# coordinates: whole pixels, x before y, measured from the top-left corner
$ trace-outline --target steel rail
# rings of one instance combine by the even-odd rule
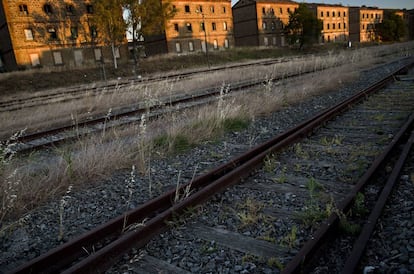
[[[78,86],[70,87],[60,93],[51,93],[23,98],[3,101],[0,101],[0,112],[20,109],[19,105],[27,102],[40,101],[40,104],[30,105],[25,107],[33,107],[50,103],[44,100],[56,99],[63,95],[71,95],[75,97],[57,101],[60,103],[81,98],[86,93],[92,91],[103,90],[107,92],[133,84],[136,82],[141,83],[153,83],[162,80],[166,80],[178,78],[183,79],[201,73],[212,72],[230,69],[234,69],[258,65],[266,66],[290,61],[292,60],[286,60],[272,59],[270,60],[264,60],[242,64],[237,64],[215,67],[208,69],[201,69],[192,71],[177,73],[170,73],[163,76],[154,76],[141,79],[129,78],[121,82],[117,81],[110,81],[114,83],[106,83],[93,87]],[[3,110],[2,108],[13,107],[15,108]],[[82,90],[82,94],[79,94],[79,90]]]
[[[172,190],[148,202],[136,209],[132,210],[67,243],[54,249],[39,257],[21,266],[12,273],[22,273],[43,271],[49,273],[62,269],[73,262],[74,258],[78,258],[85,253],[84,249],[90,247],[105,236],[117,234],[119,238],[68,269],[65,273],[80,273],[102,271],[119,256],[133,247],[141,247],[162,230],[166,228],[166,221],[190,207],[195,206],[207,200],[213,195],[238,182],[243,178],[249,175],[253,168],[261,164],[266,155],[282,148],[310,134],[318,127],[353,104],[362,100],[371,93],[384,86],[394,79],[394,75],[407,68],[403,68],[391,73],[387,77],[339,104],[316,115],[308,120],[265,143],[256,147],[242,155],[183,185],[178,189],[181,194],[191,185],[191,195],[178,203],[174,203],[176,190]],[[146,222],[135,231],[122,233],[124,226]]]
[[[352,248],[351,254],[346,261],[341,273],[344,274],[350,273],[354,273],[364,252],[370,238],[374,230],[378,220],[387,201],[399,177],[401,171],[404,165],[412,147],[414,143],[414,132],[413,130],[409,139],[405,145],[403,150],[388,179],[382,191],[374,208],[369,216],[367,221],[363,227],[359,237],[354,243],[353,250]]]
[[[332,213],[325,222],[321,224],[319,229],[314,233],[309,241],[305,243],[303,247],[299,251],[286,266],[283,270],[281,274],[300,273],[305,269],[306,269],[310,261],[319,250],[319,249],[325,242],[325,240],[334,234],[339,222],[339,217],[336,213]],[[346,213],[352,205],[356,196],[367,184],[391,154],[394,149],[400,144],[407,132],[407,131],[412,129],[414,122],[414,114],[412,114],[384,151],[374,161],[370,167],[358,181],[348,194],[336,207],[341,212]]]
[[[112,111],[110,114],[99,114],[82,120],[75,125],[73,124],[50,128],[42,131],[25,134],[17,138],[19,144],[16,148],[16,152],[22,152],[31,150],[35,148],[40,148],[59,144],[63,142],[73,140],[85,134],[97,132],[110,128],[110,127],[107,123],[112,121],[119,120],[124,117],[133,116],[155,110],[164,109],[165,106],[169,107],[193,101],[215,96],[219,94],[222,87],[216,86],[217,87],[201,90],[196,94],[189,94],[179,95],[173,100],[166,98],[160,100],[160,102],[149,107],[147,106],[125,106]],[[252,87],[259,86],[269,81],[273,82],[302,75],[304,73],[299,73],[283,77],[277,77],[270,79],[261,79],[250,81],[239,82],[228,86],[228,92],[245,89]],[[30,142],[40,139],[46,136],[52,136],[62,133],[75,131],[75,127],[77,132],[61,137],[54,138],[43,142],[37,145],[24,145]],[[122,125],[126,125],[131,123],[135,123],[141,119],[122,121]],[[157,117],[165,112],[161,112],[150,117],[152,118]],[[104,123],[106,127],[100,127],[97,125],[103,125]],[[91,130],[87,130],[88,126]]]

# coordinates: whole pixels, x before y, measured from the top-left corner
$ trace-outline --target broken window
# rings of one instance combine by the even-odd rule
[[[27,5],[25,4],[20,4],[19,7],[19,11],[21,15],[27,15],[29,14]]]
[[[49,15],[53,13],[52,6],[49,4],[45,4],[43,7],[44,12]]]

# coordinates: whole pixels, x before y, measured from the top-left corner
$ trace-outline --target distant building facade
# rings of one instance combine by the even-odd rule
[[[104,55],[111,61],[112,52],[97,41],[98,31],[91,23],[90,19],[93,15],[93,6],[89,1],[71,0],[62,1],[18,0],[1,0],[0,5],[0,54],[4,67],[9,70],[43,66],[62,66],[73,67],[86,65],[101,61]],[[119,59],[122,55],[127,58],[128,54],[126,49],[117,48],[115,53]]]
[[[231,6],[231,0],[196,0],[190,1],[172,0],[170,2],[176,12],[173,18],[169,19],[166,25],[165,33],[168,52],[173,53],[177,53],[201,51],[227,49],[234,46],[233,25],[233,18]]]
[[[289,21],[290,12],[294,12],[294,10],[298,8],[299,4],[293,1],[287,0],[241,0],[233,6],[234,26],[234,35],[237,46],[283,46],[287,45],[285,34],[283,30]]]
[[[350,25],[350,40],[356,42],[372,42],[377,40],[375,29],[375,25],[382,22],[383,18],[383,10],[373,7],[366,7],[349,7],[350,19],[349,17]]]
[[[319,19],[323,21],[323,27],[321,35],[321,41],[319,41],[323,43],[330,42],[341,42],[349,40],[349,8],[339,5],[312,4],[308,4],[309,9],[313,11],[314,15]]]

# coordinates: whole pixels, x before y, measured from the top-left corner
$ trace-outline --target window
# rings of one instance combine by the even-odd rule
[[[93,6],[91,4],[87,4],[86,6],[86,10],[88,14],[93,14],[94,10],[93,12]]]
[[[364,30],[365,29],[365,25],[363,23],[362,25],[362,29]]]
[[[341,29],[341,23],[338,23],[338,29]]]
[[[335,11],[332,12],[332,17],[335,17]]]
[[[214,21],[212,24],[212,30],[215,31],[216,31],[216,24]]]
[[[190,6],[189,5],[185,5],[185,11],[186,13],[190,13]]]
[[[198,12],[202,13],[203,12],[203,8],[201,4],[198,8]]]
[[[214,6],[210,6],[210,10],[212,14],[213,13],[215,12]]]
[[[276,29],[276,25],[274,21],[272,21],[271,24],[271,30],[274,31]]]
[[[226,7],[224,5],[222,9],[223,13],[226,13]]]
[[[322,10],[320,13],[321,18],[322,17],[324,16],[324,12]]]
[[[62,55],[60,51],[54,51],[53,54],[53,58],[55,65],[62,65],[63,63]]]
[[[344,10],[343,15],[343,17],[346,17],[346,12]]]
[[[283,14],[283,9],[281,7],[279,10],[280,14]]]
[[[267,23],[265,22],[263,22],[262,25],[263,30],[266,30],[267,28]]]
[[[179,32],[179,27],[178,23],[174,23],[174,30],[177,32]]]
[[[226,31],[228,30],[227,22],[223,22],[223,30]]]
[[[371,14],[371,19],[375,18],[372,16],[375,14]]]
[[[192,27],[191,23],[186,23],[186,27],[187,31],[192,32]]]
[[[268,37],[264,37],[264,45],[267,46],[269,45]]]
[[[32,41],[34,39],[33,37],[33,33],[31,29],[25,29],[24,31],[26,40],[28,41]]]
[[[328,31],[330,28],[330,24],[328,22],[327,27]]]
[[[200,31],[205,31],[205,23],[203,22],[201,22],[200,27]]]
[[[40,59],[39,54],[35,53],[29,55],[30,57],[31,63],[33,67],[40,66]]]
[[[178,42],[176,42],[175,47],[177,53],[180,53],[181,51],[181,44]]]
[[[45,4],[43,7],[44,12],[49,15],[53,13],[52,8],[53,7],[49,4]]]
[[[78,28],[76,27],[71,27],[70,29],[71,35],[71,39],[75,40],[76,39],[78,38]]]
[[[214,39],[213,44],[214,49],[218,49],[218,43],[217,39]]]
[[[48,31],[49,35],[49,39],[54,40],[55,40],[59,37],[57,37],[57,33],[55,28],[49,28]]]
[[[291,11],[290,8],[287,8],[288,13],[292,12]]]
[[[194,43],[191,41],[190,40],[188,45],[189,47],[189,51],[194,51]]]
[[[102,57],[102,52],[100,48],[95,48],[94,51],[95,60],[98,61],[100,61]]]
[[[74,6],[71,4],[66,4],[66,14],[69,15],[73,15],[74,13]]]
[[[266,14],[266,10],[265,7],[262,7],[262,14],[265,15]]]
[[[224,41],[224,46],[225,48],[229,48],[229,41],[230,40],[226,39]]]
[[[332,24],[332,29],[335,29],[336,27],[335,23]]]
[[[270,8],[270,14],[273,15],[274,15],[274,9],[272,8]]]
[[[92,38],[96,38],[98,37],[97,28],[96,26],[90,26],[90,34]]]
[[[23,4],[19,5],[19,11],[21,15],[27,15],[29,14],[27,5],[26,4]]]
[[[116,58],[120,58],[120,52],[119,47],[115,47],[114,50],[114,55]]]
[[[345,30],[346,28],[346,23],[343,23],[343,26]]]
[[[327,11],[326,14],[327,17],[331,16],[330,15],[329,11]]]

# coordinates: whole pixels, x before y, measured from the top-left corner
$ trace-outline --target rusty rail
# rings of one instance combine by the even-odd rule
[[[16,269],[11,273],[51,273],[67,268],[63,273],[91,273],[102,272],[106,269],[121,255],[134,247],[138,248],[143,246],[155,235],[167,228],[166,222],[176,215],[182,213],[186,208],[196,206],[207,200],[213,195],[238,182],[243,178],[249,175],[252,170],[262,163],[267,154],[274,152],[312,133],[315,129],[341,112],[392,81],[395,75],[407,68],[403,68],[390,74],[382,80],[333,107],[319,113],[310,119],[241,155],[184,185],[179,188],[179,192],[183,193],[187,186],[191,186],[191,195],[179,202],[174,203],[176,191],[172,190],[148,202],[136,209],[130,211],[63,245],[56,248]],[[117,239],[101,249],[90,255],[78,263],[72,264],[75,260],[86,256],[85,250],[109,235]],[[133,231],[123,233],[123,228],[138,223],[144,223]],[[66,266],[73,264],[70,268]]]
[[[311,240],[305,243],[305,244],[283,270],[281,274],[301,273],[306,267],[326,239],[334,234],[339,222],[339,217],[336,213],[332,213],[329,217],[312,236]],[[347,212],[351,206],[356,196],[375,174],[377,171],[387,159],[392,152],[401,142],[407,132],[412,129],[414,122],[414,113],[410,117],[381,155],[377,157],[371,166],[367,171],[360,179],[355,186],[337,207],[340,212]],[[356,259],[353,256],[352,263],[354,264]],[[346,273],[353,273],[352,272],[343,272]]]

